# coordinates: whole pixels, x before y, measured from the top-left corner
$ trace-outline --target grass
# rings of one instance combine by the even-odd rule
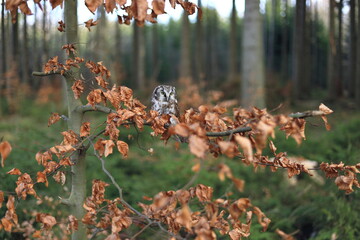
[[[317,184],[308,176],[301,174],[295,187],[287,181],[285,170],[279,170],[273,174],[268,168],[261,168],[256,171],[251,167],[245,166],[237,160],[221,157],[216,159],[209,156],[204,162],[202,169],[192,185],[200,183],[214,187],[214,197],[220,197],[231,192],[231,198],[249,197],[256,206],[260,207],[272,221],[268,231],[263,233],[259,224],[253,223],[251,239],[274,239],[278,238],[274,232],[278,228],[288,233],[296,232],[296,239],[312,239],[316,240],[329,239],[335,234],[340,239],[360,239],[360,205],[358,201],[360,194],[358,190],[350,195],[346,195],[336,187],[332,180],[326,180],[324,185]],[[118,183],[122,187],[125,199],[134,206],[139,202],[147,202],[141,198],[146,195],[151,197],[160,191],[169,190],[175,190],[184,187],[194,175],[190,168],[199,161],[193,157],[184,143],[178,151],[174,150],[173,141],[165,145],[160,141],[151,137],[149,129],[139,133],[133,130],[121,129],[120,133],[121,139],[127,141],[130,147],[130,156],[125,160],[118,154],[114,154],[105,159],[106,167],[112,174]],[[0,136],[12,143],[13,150],[0,174],[1,180],[0,189],[7,191],[13,191],[17,176],[10,176],[5,173],[14,167],[29,173],[32,177],[36,176],[36,172],[42,170],[35,160],[35,154],[39,151],[46,149],[63,140],[60,132],[66,130],[66,124],[62,121],[48,128],[46,123],[51,111],[56,111],[54,106],[48,105],[44,106],[28,105],[21,114],[1,119],[0,124]],[[330,121],[333,125],[332,132],[325,132],[322,121],[310,119],[307,128],[307,139],[300,147],[291,139],[286,140],[285,135],[279,131],[274,142],[279,151],[286,151],[290,155],[300,156],[320,162],[338,162],[342,161],[347,164],[353,164],[359,162],[360,154],[360,118],[358,113],[335,112],[334,117],[330,116]],[[246,184],[244,192],[238,192],[229,179],[222,182],[218,179],[216,170],[219,163],[225,163],[231,168],[235,177],[245,180]],[[100,179],[109,183],[109,179],[101,170],[101,164],[90,149],[88,156],[88,188],[90,194],[91,188],[91,179]],[[69,185],[61,186],[50,180],[48,189],[41,184],[37,185],[36,189],[40,196],[48,195],[55,199],[69,195]],[[37,209],[43,212],[55,211],[52,207],[51,201],[39,206],[35,204],[36,200],[29,196],[30,201],[19,201],[18,207],[24,209]],[[117,197],[117,190],[111,185],[107,190],[107,197],[112,199]],[[86,119],[95,122],[94,127],[104,121],[100,114]],[[5,240],[8,235],[0,232],[0,236]],[[151,155],[147,150],[152,147],[155,152]],[[5,211],[4,206],[0,211],[2,217]],[[65,170],[70,179],[69,169]],[[27,215],[20,212],[19,217]],[[127,136],[132,135],[131,141]]]

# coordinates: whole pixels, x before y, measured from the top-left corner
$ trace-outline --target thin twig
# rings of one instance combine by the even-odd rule
[[[288,115],[289,117],[296,118],[304,118],[316,116],[321,116],[326,114],[322,111],[318,110],[311,110],[313,111],[308,111],[302,112],[292,113]]]
[[[43,77],[52,75],[61,74],[61,73],[60,71],[44,72],[37,72],[36,71],[32,72],[33,77],[34,76]]]
[[[82,112],[84,113],[90,111],[96,111],[105,113],[109,114],[110,113],[117,113],[116,111],[108,107],[100,105],[85,105],[77,107],[76,111]]]
[[[138,232],[133,236],[129,239],[131,240],[135,240],[137,236],[138,236],[142,233],[149,227],[150,227],[152,223],[149,223]]]
[[[206,136],[211,137],[216,137],[227,136],[237,133],[241,133],[250,131],[253,129],[250,127],[238,127],[240,128],[236,128],[231,130],[219,132],[208,132],[207,131]]]

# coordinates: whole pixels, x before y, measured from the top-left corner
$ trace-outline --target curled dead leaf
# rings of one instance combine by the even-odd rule
[[[1,166],[4,167],[4,165],[5,161],[12,150],[12,148],[9,142],[8,141],[4,141],[0,143],[0,148],[1,162]]]

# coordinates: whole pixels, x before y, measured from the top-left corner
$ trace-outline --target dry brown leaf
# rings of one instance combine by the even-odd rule
[[[97,9],[103,2],[103,0],[85,0],[85,4],[90,11],[94,14]]]
[[[60,171],[58,171],[53,177],[53,178],[56,182],[62,184],[60,185],[64,185],[66,181],[66,176],[64,172]]]
[[[1,166],[4,167],[5,161],[12,150],[12,148],[9,142],[8,141],[4,141],[0,143],[0,148],[1,162]]]
[[[243,192],[244,191],[245,181],[234,177],[231,178],[231,179],[233,182],[235,186],[239,192]]]
[[[57,113],[52,113],[49,119],[48,120],[48,127],[54,124],[60,120],[61,118],[59,114]]]
[[[292,236],[288,234],[287,234],[279,229],[275,229],[277,230],[275,232],[280,236],[282,240],[294,240],[296,239]]]
[[[219,141],[218,144],[221,150],[222,154],[224,154],[230,158],[233,158],[235,156],[236,150],[236,146],[233,142],[225,141]]]
[[[4,192],[2,191],[0,191],[0,209],[2,206],[3,201],[4,203]]]
[[[69,222],[68,225],[68,229],[71,231],[77,231],[78,229],[78,221],[75,216],[71,215],[68,218]]]
[[[74,97],[75,99],[79,99],[81,95],[84,91],[84,82],[82,80],[78,80],[76,81],[75,81],[71,88],[72,88],[73,94],[74,92]]]
[[[90,31],[91,31],[91,27],[94,26],[96,26],[98,23],[98,21],[93,21],[93,19],[89,19],[88,21],[84,22],[85,23],[85,27]]]
[[[244,153],[245,159],[245,163],[247,164],[251,164],[249,163],[253,162],[253,151],[251,142],[247,137],[239,136],[241,135],[236,135],[235,138],[236,141],[239,145],[243,151]]]
[[[205,140],[195,135],[191,135],[189,138],[189,146],[191,153],[192,153],[196,156],[200,158],[204,158],[207,150],[208,150],[209,146],[207,144]]]
[[[153,10],[156,15],[164,14],[165,12],[164,7],[165,9],[165,0],[153,0],[152,3]]]
[[[117,141],[117,147],[119,152],[126,158],[128,157],[128,155],[129,147],[127,143],[123,141]]]
[[[21,175],[22,174],[20,170],[16,168],[15,168],[11,169],[11,170],[7,172],[7,174],[12,175]]]
[[[225,177],[230,178],[232,178],[233,177],[231,169],[226,164],[222,163],[218,165],[218,170],[219,168],[218,174],[218,178],[219,176],[220,181],[224,181],[225,179]]]
[[[105,150],[104,152],[104,156],[106,157],[111,154],[113,153],[113,148],[115,145],[113,141],[111,140],[103,140],[102,143],[104,146]]]
[[[90,135],[90,122],[83,122],[82,126],[81,124],[80,133],[80,137],[85,137]]]
[[[62,8],[62,4],[64,0],[50,0],[50,3],[52,7],[52,9],[56,8],[57,6],[61,6]]]

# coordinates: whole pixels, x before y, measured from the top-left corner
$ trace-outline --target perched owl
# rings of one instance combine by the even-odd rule
[[[176,97],[176,92],[175,87],[167,85],[158,85],[154,90],[152,94],[152,98],[151,99],[152,105],[151,109],[157,111],[160,115],[165,114],[172,114],[176,116],[177,117],[179,117],[179,113],[178,104]],[[176,120],[171,118],[170,121],[173,125],[177,124]]]

